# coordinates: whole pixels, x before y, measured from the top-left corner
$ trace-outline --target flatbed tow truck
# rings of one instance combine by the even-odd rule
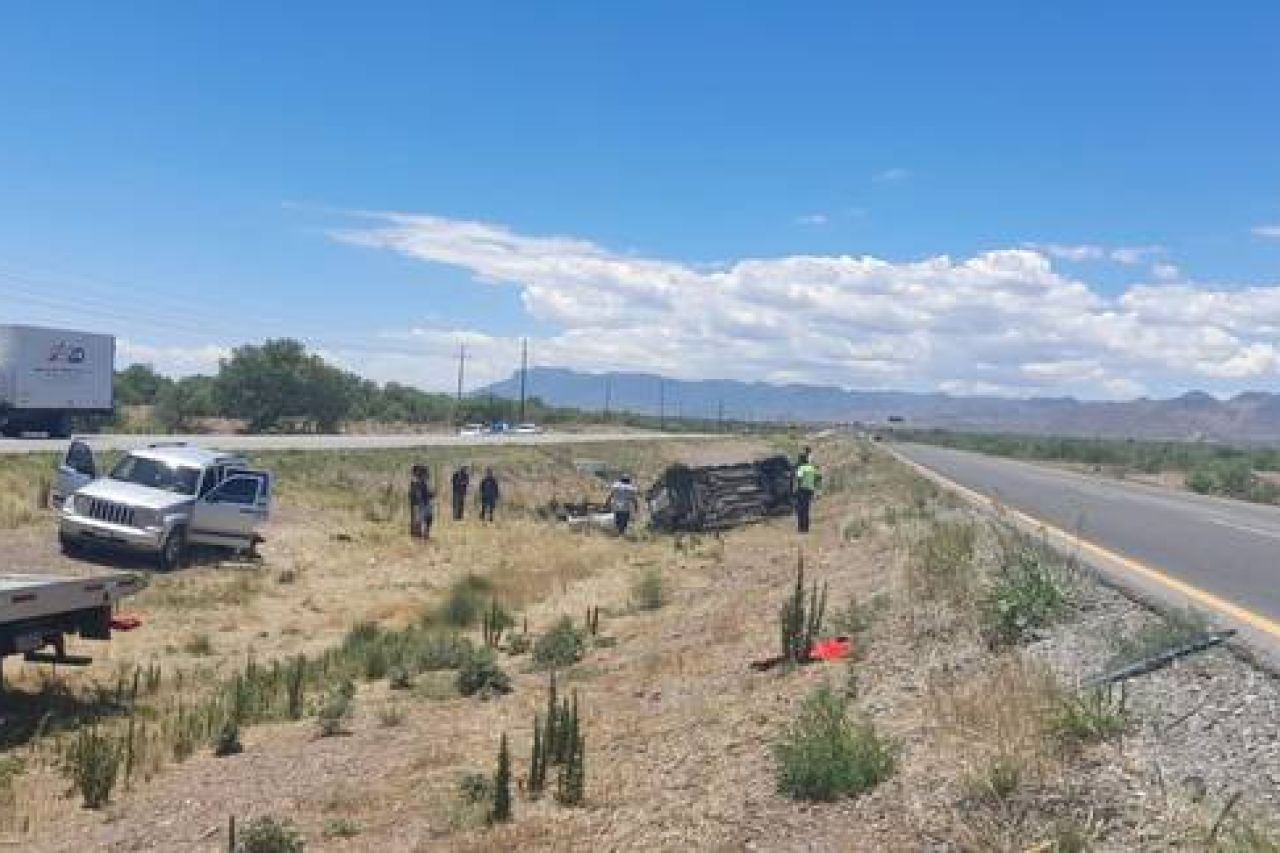
[[[84,577],[72,577],[53,575],[0,573],[0,665],[5,657],[21,653],[28,662],[82,666],[91,663],[91,657],[67,655],[66,636],[77,635],[86,639],[109,640],[113,630],[130,630],[140,625],[136,618],[116,616],[115,610],[117,602],[142,590],[146,584],[141,574],[117,573]]]

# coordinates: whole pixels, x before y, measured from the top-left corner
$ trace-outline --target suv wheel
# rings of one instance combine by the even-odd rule
[[[173,571],[181,566],[186,554],[186,536],[184,528],[176,527],[166,537],[157,558],[158,568],[164,572]]]
[[[83,544],[74,538],[65,534],[59,533],[59,540],[60,548],[62,554],[69,557],[77,557],[82,555],[85,551]]]

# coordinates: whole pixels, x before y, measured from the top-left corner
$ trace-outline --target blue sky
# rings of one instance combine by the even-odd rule
[[[1007,394],[1066,393],[1100,397],[1206,388],[1223,393],[1275,383],[1280,315],[1280,212],[1279,7],[1265,3],[772,3],[14,2],[0,21],[0,321],[52,322],[117,331],[125,354],[177,372],[208,368],[228,346],[272,335],[300,336],[356,371],[443,389],[451,383],[447,354],[463,339],[474,348],[476,382],[507,372],[517,337],[529,335],[540,360],[579,367]]]

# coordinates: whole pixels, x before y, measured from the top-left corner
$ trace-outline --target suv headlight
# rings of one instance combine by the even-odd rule
[[[141,508],[134,510],[134,521],[136,526],[140,528],[146,528],[157,527],[161,525],[163,518],[162,511],[154,509]]]
[[[91,500],[88,496],[78,494],[73,496],[72,503],[72,508],[76,515],[89,516]]]

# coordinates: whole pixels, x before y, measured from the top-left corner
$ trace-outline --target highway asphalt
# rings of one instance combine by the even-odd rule
[[[952,481],[1145,567],[1185,584],[1261,618],[1252,626],[1261,628],[1271,646],[1280,645],[1280,638],[1264,622],[1280,623],[1280,508],[1200,495],[1082,474],[1042,465],[931,446],[901,444],[893,447],[904,457]],[[1152,575],[1141,571],[1128,578],[1123,567],[1106,571],[1122,585],[1133,583],[1151,593]]]
[[[242,450],[394,449],[433,447],[581,444],[611,442],[709,438],[717,436],[644,432],[551,432],[542,434],[518,435],[463,436],[442,434],[356,435],[207,435],[178,436],[102,434],[86,437],[93,447],[108,450],[126,450],[154,443],[179,441],[231,451]],[[0,439],[0,455],[49,452],[62,452],[67,447],[67,440],[49,439]]]

